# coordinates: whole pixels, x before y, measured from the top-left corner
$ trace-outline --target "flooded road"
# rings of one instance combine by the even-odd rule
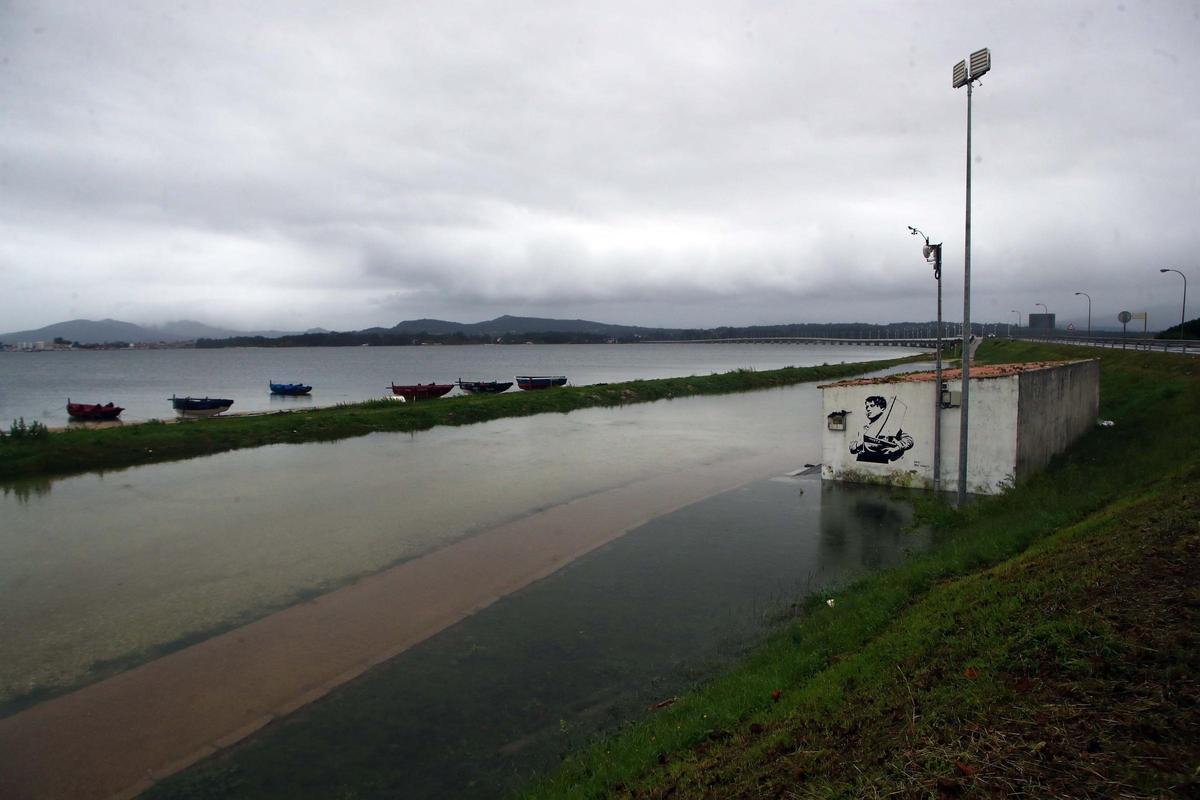
[[[503,522],[589,494],[704,465],[719,467],[753,455],[774,454],[780,471],[818,459],[818,389],[807,385],[738,395],[680,399],[644,405],[511,419],[415,434],[379,434],[327,444],[283,445],[30,485],[5,485],[0,501],[0,701],[74,684],[154,654],[157,648],[231,627]],[[664,510],[674,507],[669,497],[659,497]]]

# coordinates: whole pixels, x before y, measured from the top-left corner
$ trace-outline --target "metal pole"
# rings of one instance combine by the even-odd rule
[[[936,333],[937,345],[935,361],[934,423],[934,457],[933,466],[934,474],[933,487],[935,492],[941,491],[941,426],[940,422],[942,406],[942,290],[941,276],[942,256],[942,245],[938,244],[935,249],[935,274],[937,286],[937,324]]]
[[[970,366],[969,334],[970,328],[970,263],[971,223],[971,182],[972,160],[971,133],[972,111],[972,81],[967,81],[967,88],[966,198],[965,225],[964,288],[962,371],[958,482],[957,493],[959,507],[964,505],[966,500],[968,453],[969,370]]]
[[[1186,275],[1178,269],[1168,268],[1161,268],[1160,273],[1173,272],[1180,275],[1183,280],[1183,300],[1181,309],[1180,340],[1184,340],[1184,327],[1186,320],[1186,303],[1187,281]]]

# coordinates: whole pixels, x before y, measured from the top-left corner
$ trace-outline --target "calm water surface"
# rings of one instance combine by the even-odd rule
[[[689,398],[628,407],[509,419],[413,434],[377,434],[333,443],[273,446],[109,473],[0,487],[0,699],[44,687],[71,684],[86,676],[93,662],[121,658],[195,633],[244,621],[310,593],[322,591],[486,527],[572,498],[700,464],[728,461],[778,449],[794,465],[818,459],[820,446],[810,419],[818,413],[818,391],[810,385],[731,396]]]
[[[894,565],[932,543],[928,532],[906,531],[912,508],[895,492],[876,487],[824,485],[815,478],[760,481],[658,518],[406,652],[264,733],[246,746],[150,792],[152,798],[238,797],[255,798],[496,798],[521,787],[533,773],[552,770],[562,755],[688,688],[760,641],[796,598],[820,589],[836,594],[836,586],[872,571]]]
[[[126,408],[121,419],[132,422],[174,416],[167,399],[174,394],[233,398],[235,412],[262,411],[361,401],[390,393],[389,383],[450,382],[457,380],[512,380],[517,374],[565,374],[574,385],[718,373],[740,368],[764,369],[897,358],[917,351],[899,348],[793,345],[642,344],[616,345],[445,346],[326,348],[258,348],[0,353],[0,420],[6,426],[19,417],[53,426],[67,425],[66,402],[115,403]],[[312,396],[304,398],[271,397],[267,381],[313,384]]]

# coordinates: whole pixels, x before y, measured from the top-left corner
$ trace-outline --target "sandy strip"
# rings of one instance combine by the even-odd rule
[[[787,453],[775,453],[744,460],[703,465],[571,501],[489,530],[363,580],[0,721],[0,797],[10,800],[29,798],[128,798],[148,789],[154,782],[230,745],[432,635],[646,521],[712,495],[779,473],[796,465]]]

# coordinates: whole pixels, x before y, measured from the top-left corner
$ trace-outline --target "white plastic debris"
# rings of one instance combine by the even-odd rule
[[[826,600],[826,602],[827,606],[832,607],[836,606],[835,605],[835,600],[834,598],[830,598]]]
[[[1115,424],[1115,422],[1111,420],[1098,420],[1098,426],[1103,427],[1113,427]]]

